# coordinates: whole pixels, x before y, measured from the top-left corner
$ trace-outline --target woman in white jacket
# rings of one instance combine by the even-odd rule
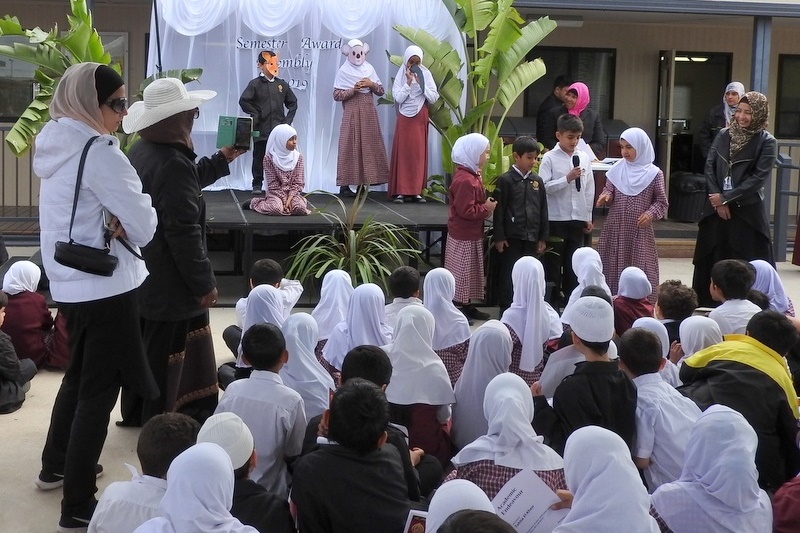
[[[53,407],[51,423],[42,457],[42,469],[35,483],[41,490],[63,487],[62,511],[58,531],[68,531],[88,525],[95,505],[96,477],[103,471],[97,463],[103,447],[110,415],[123,382],[147,398],[158,392],[146,361],[140,332],[136,290],[148,274],[144,263],[118,242],[122,236],[135,252],[150,241],[156,229],[156,215],[149,196],[143,193],[139,177],[119,148],[119,142],[113,135],[127,111],[127,100],[122,78],[112,68],[94,63],[83,63],[69,67],[60,82],[50,107],[51,119],[37,136],[33,168],[41,180],[40,207],[41,248],[44,266],[50,280],[51,295],[66,316],[72,362],[67,370]],[[111,233],[111,253],[118,258],[118,264],[111,277],[96,276],[54,262],[55,242],[69,240],[68,236],[79,162],[83,148],[90,141],[71,235],[75,242],[97,248],[103,248],[106,225]]]

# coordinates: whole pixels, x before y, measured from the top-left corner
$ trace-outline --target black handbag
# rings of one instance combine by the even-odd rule
[[[55,243],[54,260],[60,264],[77,270],[95,275],[111,277],[118,263],[118,258],[110,253],[110,233],[106,231],[104,248],[99,249],[74,242],[71,236],[77,205],[84,166],[88,151],[91,145],[98,136],[90,138],[83,150],[79,164],[69,229],[69,242],[59,241]]]

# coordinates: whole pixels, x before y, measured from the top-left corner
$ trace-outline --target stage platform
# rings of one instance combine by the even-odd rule
[[[253,261],[254,236],[261,234],[294,233],[298,235],[318,233],[328,233],[334,231],[337,224],[319,212],[314,212],[307,216],[267,216],[251,210],[242,209],[241,204],[246,200],[254,198],[249,191],[223,190],[203,193],[206,203],[206,219],[208,229],[213,232],[223,231],[232,234],[234,258],[232,275],[243,275],[245,286],[248,278],[245,273]],[[357,227],[370,218],[404,227],[418,237],[423,246],[420,251],[425,259],[429,259],[431,247],[442,241],[440,234],[445,234],[449,207],[439,202],[394,204],[384,192],[370,192],[356,219]],[[327,212],[345,218],[340,205],[333,196],[320,193],[307,196],[310,209]],[[352,207],[355,198],[340,198],[348,210]],[[412,257],[411,265],[416,267],[416,260]]]

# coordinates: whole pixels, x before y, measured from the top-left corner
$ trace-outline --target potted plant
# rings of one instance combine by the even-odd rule
[[[341,199],[331,193],[324,193],[337,202],[342,214],[328,211],[324,208],[315,210],[335,225],[331,233],[309,235],[300,240],[294,247],[294,251],[289,260],[288,277],[305,282],[310,279],[319,279],[330,269],[342,269],[350,274],[354,285],[379,281],[385,288],[387,277],[397,266],[403,265],[408,257],[418,257],[420,243],[406,228],[394,224],[377,221],[370,215],[359,224],[358,215],[367,199],[368,188],[362,187],[359,191],[352,205],[347,207]]]

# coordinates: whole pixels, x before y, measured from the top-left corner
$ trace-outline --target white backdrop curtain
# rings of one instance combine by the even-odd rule
[[[441,0],[154,0],[158,3],[162,69],[203,68],[200,83],[189,84],[188,89],[213,89],[219,94],[203,106],[192,135],[198,155],[209,155],[215,151],[218,116],[244,116],[238,105],[239,97],[249,81],[257,75],[256,58],[260,50],[272,50],[279,54],[280,77],[288,81],[298,99],[298,109],[293,125],[298,132],[298,147],[305,157],[306,190],[337,190],[335,183],[338,139],[342,113],[341,104],[333,101],[333,79],[344,58],[339,47],[355,37],[371,45],[368,57],[388,91],[397,68],[388,61],[386,52],[401,55],[409,43],[391,28],[395,23],[424,29],[441,40],[446,40],[461,52],[462,38]],[[246,153],[232,165],[232,174],[214,184],[212,188],[248,189],[251,181],[251,155]],[[390,154],[395,121],[394,106],[380,105],[378,111],[386,151]],[[441,173],[441,138],[434,129],[429,130],[429,174]],[[155,73],[157,59],[155,13],[152,18],[147,75]]]

